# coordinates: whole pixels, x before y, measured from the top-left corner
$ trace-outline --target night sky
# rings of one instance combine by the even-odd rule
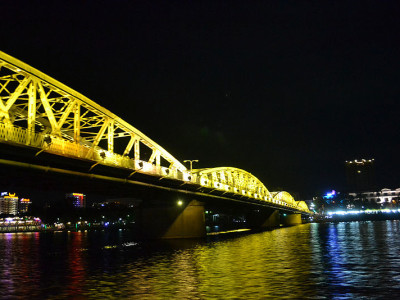
[[[33,66],[97,102],[134,126],[162,146],[179,160],[198,159],[197,168],[229,166],[243,169],[258,177],[270,191],[281,189],[300,195],[303,199],[331,189],[341,190],[345,188],[344,160],[375,158],[378,187],[400,188],[398,177],[400,168],[399,141],[400,4],[396,1],[162,1],[62,1],[4,1],[0,2],[1,50]]]

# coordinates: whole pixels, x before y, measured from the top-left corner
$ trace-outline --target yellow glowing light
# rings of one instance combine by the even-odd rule
[[[180,200],[177,202],[178,206],[182,206],[183,205],[183,201]]]
[[[128,123],[98,104],[67,86],[34,68],[0,51],[0,71],[2,98],[5,102],[0,109],[2,117],[0,123],[0,133],[7,129],[7,141],[36,147],[41,151],[52,152],[56,154],[92,160],[98,163],[132,169],[136,169],[133,162],[142,160],[141,147],[152,153],[147,163],[160,168],[161,159],[167,161],[173,170],[186,171],[186,167],[159,145]],[[45,135],[36,130],[36,124],[46,120],[44,126],[51,130],[47,136],[51,136],[51,144],[47,143],[44,139]],[[114,143],[117,138],[126,141],[126,148],[115,151]],[[18,120],[24,122],[22,127],[16,126],[9,121],[18,109]],[[99,146],[105,142],[108,147],[104,149]],[[4,135],[1,135],[0,141],[4,141]],[[149,171],[154,172],[151,167]]]
[[[274,197],[259,179],[247,171],[231,167],[220,167],[194,170],[190,166],[190,171],[181,163],[163,148],[137,129],[128,123],[93,101],[58,81],[26,64],[0,51],[0,71],[2,98],[0,102],[0,142],[10,142],[26,146],[37,148],[37,155],[43,151],[58,155],[87,160],[94,162],[90,170],[98,164],[102,164],[130,170],[130,176],[137,172],[164,177],[167,176],[179,180],[187,181],[194,185],[199,184],[205,187],[228,191],[250,198],[271,200],[282,205],[286,204],[295,207],[299,205],[289,193],[278,195],[279,200]],[[123,140],[121,144],[125,144],[126,148],[116,152],[114,145],[117,138]],[[43,133],[37,129],[44,126],[48,129],[49,133]],[[161,167],[161,161],[169,162],[169,168]],[[364,164],[366,160],[356,161],[352,164]],[[8,194],[8,198],[16,197],[15,194]],[[74,196],[84,197],[84,195],[74,193]],[[108,145],[104,150],[100,145]],[[17,125],[10,121],[16,119]],[[50,143],[45,140],[50,137]],[[146,155],[140,155],[143,151]],[[146,154],[151,153],[150,158]],[[306,205],[303,210],[307,211]]]

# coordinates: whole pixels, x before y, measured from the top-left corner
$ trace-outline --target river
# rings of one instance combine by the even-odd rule
[[[205,240],[137,241],[129,230],[111,231],[34,233],[0,233],[0,299],[108,299],[112,298],[131,299],[348,299],[383,299],[400,297],[400,221],[384,221],[343,222],[322,224],[312,223],[257,233],[232,236],[213,236]]]

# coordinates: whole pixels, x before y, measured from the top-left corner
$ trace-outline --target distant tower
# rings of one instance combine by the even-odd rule
[[[69,193],[71,194],[66,194],[66,196],[67,204],[75,208],[85,208],[86,206],[86,195],[78,193]]]
[[[354,192],[371,191],[376,188],[375,183],[374,159],[368,159],[370,160],[361,159],[363,160],[346,161],[346,175],[347,185],[349,192]]]

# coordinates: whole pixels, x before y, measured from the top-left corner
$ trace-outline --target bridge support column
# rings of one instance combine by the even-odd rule
[[[163,238],[167,239],[176,238],[201,238],[206,236],[205,220],[204,213],[204,204],[196,200],[191,200],[190,202],[181,204],[177,202],[172,205],[165,207],[147,207],[140,209],[141,229],[143,237],[148,238]]]
[[[283,226],[288,226],[297,225],[302,223],[301,216],[301,214],[283,214],[281,217],[281,221]]]
[[[255,229],[265,229],[279,227],[280,225],[280,215],[278,210],[272,209],[259,209],[253,211],[247,215],[247,221],[250,228]]]

